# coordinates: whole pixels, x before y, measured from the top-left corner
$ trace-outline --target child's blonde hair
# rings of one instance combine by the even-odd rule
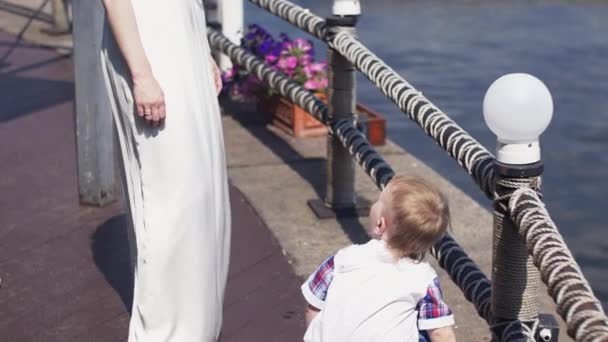
[[[411,176],[399,175],[394,177],[387,186],[388,211],[391,232],[387,242],[390,248],[396,250],[403,255],[420,261],[426,252],[447,232],[450,222],[450,215],[447,201],[443,195],[437,188],[420,178]]]

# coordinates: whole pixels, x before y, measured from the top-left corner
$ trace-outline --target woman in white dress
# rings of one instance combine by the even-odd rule
[[[114,120],[121,149],[129,215],[134,233],[131,246],[135,269],[135,287],[128,342],[200,342],[217,341],[222,323],[222,307],[229,257],[230,231],[230,212],[222,129],[217,96],[221,83],[217,67],[211,58],[207,39],[204,9],[201,0],[104,0],[107,16],[102,55],[108,90],[114,107]]]

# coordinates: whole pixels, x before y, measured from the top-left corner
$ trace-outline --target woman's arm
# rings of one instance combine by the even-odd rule
[[[133,8],[130,0],[103,0],[109,22],[119,47],[126,61],[131,74],[134,89],[133,93],[137,108],[137,113],[153,126],[158,126],[165,117],[165,105],[163,92],[154,76],[148,59],[144,51],[137,24]]]

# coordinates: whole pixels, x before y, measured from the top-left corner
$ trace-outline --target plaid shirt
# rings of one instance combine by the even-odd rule
[[[447,318],[453,315],[448,305],[443,301],[443,297],[438,277],[428,286],[426,294],[418,303],[416,309],[418,312],[418,322],[436,319]],[[334,276],[334,256],[331,256],[322,263],[318,268],[308,279],[306,283],[310,292],[315,297],[311,298],[309,295],[306,299],[311,305],[321,309],[325,301],[326,296]],[[430,341],[427,332],[420,328],[420,341]]]

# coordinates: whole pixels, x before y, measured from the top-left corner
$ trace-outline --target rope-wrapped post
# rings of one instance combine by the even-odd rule
[[[526,188],[539,194],[543,167],[538,138],[548,125],[552,115],[553,108],[551,96],[545,85],[535,77],[525,74],[510,74],[500,78],[491,85],[486,94],[484,101],[484,116],[489,127],[497,136],[497,156],[495,164],[495,180],[492,295],[491,305],[493,314],[492,330],[497,341],[535,341],[537,332],[539,312],[539,296],[540,276],[524,243],[519,237],[517,228],[513,222],[509,213],[509,199],[516,190]]]
[[[492,311],[494,315],[493,329],[500,341],[531,340],[534,335],[533,328],[539,313],[539,305],[538,300],[540,277],[528,253],[525,245],[518,236],[516,228],[508,213],[508,200],[516,189],[527,187],[537,192],[540,192],[540,178],[543,168],[541,162],[527,165],[505,164],[496,161],[495,172],[496,176],[494,210],[493,263]],[[521,322],[527,326],[522,326]]]
[[[347,148],[343,146],[340,140],[330,131],[327,137],[327,151],[325,204],[335,211],[356,207],[355,182],[355,164]],[[335,50],[329,48],[329,66],[328,71],[329,85],[328,89],[329,121],[349,120],[355,122],[356,100],[356,71],[352,64]],[[354,34],[357,20],[357,15],[339,16],[334,10],[334,15],[326,20],[330,34],[345,31]]]

